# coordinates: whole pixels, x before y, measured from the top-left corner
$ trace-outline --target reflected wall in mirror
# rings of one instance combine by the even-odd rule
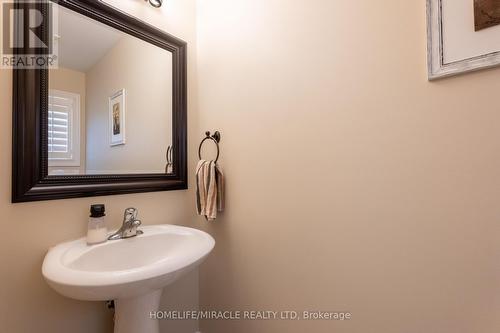
[[[172,143],[172,53],[164,49],[63,7],[58,9],[59,31],[54,37],[54,43],[58,43],[59,55],[59,68],[49,70],[48,167],[49,175],[145,174],[173,172],[173,161],[167,160]]]

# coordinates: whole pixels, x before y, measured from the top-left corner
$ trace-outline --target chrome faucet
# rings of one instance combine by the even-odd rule
[[[141,225],[141,221],[137,219],[138,211],[136,208],[127,208],[124,213],[124,218],[122,227],[115,233],[109,236],[108,240],[115,240],[129,238],[139,235],[143,234],[143,231],[136,229]]]

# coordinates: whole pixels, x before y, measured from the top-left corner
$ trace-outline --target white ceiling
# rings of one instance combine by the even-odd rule
[[[58,37],[55,42],[59,44],[59,66],[83,72],[86,72],[106,54],[125,34],[117,30],[93,20],[76,13],[63,7],[59,6],[58,21]]]

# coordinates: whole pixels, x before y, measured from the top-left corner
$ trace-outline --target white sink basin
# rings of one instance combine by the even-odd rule
[[[107,242],[103,244],[87,246],[85,238],[60,244],[50,249],[44,260],[42,271],[45,278],[51,287],[64,296],[78,300],[93,301],[115,300],[115,332],[125,333],[132,332],[158,332],[158,321],[150,319],[150,312],[158,310],[162,288],[173,282],[185,273],[199,265],[212,250],[215,244],[214,238],[204,232],[189,228],[171,225],[143,226],[144,234],[132,238]]]

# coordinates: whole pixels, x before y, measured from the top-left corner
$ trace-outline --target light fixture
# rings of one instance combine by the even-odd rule
[[[163,0],[149,0],[150,6],[151,5],[156,8],[160,8],[162,6]],[[147,1],[148,1],[148,0],[144,0]]]

